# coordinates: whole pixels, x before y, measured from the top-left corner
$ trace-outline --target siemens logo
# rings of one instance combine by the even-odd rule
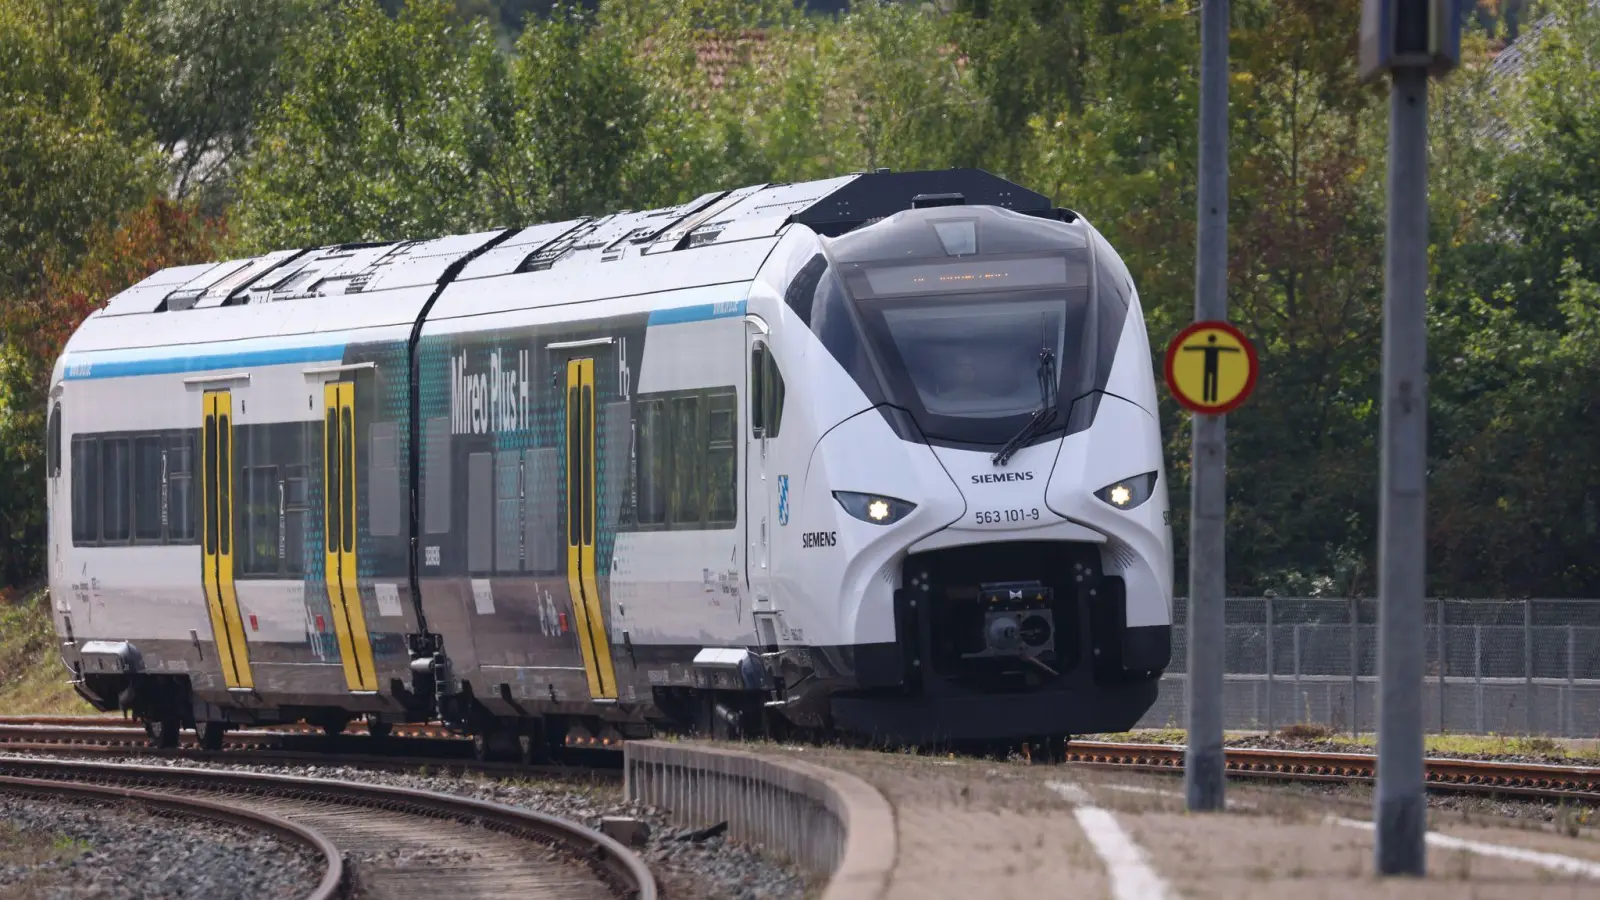
[[[816,532],[804,532],[802,538],[802,548],[828,547],[837,546],[837,533],[832,531],[818,531]]]
[[[971,476],[971,481],[975,484],[1005,482],[1033,481],[1034,472],[1024,472],[993,473]]]

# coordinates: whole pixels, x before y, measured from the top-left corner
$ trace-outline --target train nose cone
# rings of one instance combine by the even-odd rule
[[[1016,620],[1009,616],[998,616],[991,620],[988,626],[988,639],[991,647],[998,651],[1008,651],[1017,649],[1020,643],[1020,628]]]

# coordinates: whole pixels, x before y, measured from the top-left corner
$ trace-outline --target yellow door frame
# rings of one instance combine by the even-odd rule
[[[567,552],[567,574],[584,666],[591,698],[616,700],[617,696],[616,676],[598,588],[595,551],[598,512],[597,505],[596,406],[593,358],[569,359],[567,367],[566,392]]]
[[[230,391],[205,391],[202,401],[202,498],[203,520],[202,551],[203,555],[202,576],[214,641],[226,684],[229,689],[254,689],[253,675],[234,582],[232,460],[234,451]]]
[[[354,382],[327,382],[324,393],[324,517],[325,583],[348,690],[352,692],[375,692],[378,688],[370,637],[361,600],[358,580],[356,487],[358,474],[355,441]]]

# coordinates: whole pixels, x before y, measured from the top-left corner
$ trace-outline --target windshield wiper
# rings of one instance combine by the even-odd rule
[[[992,459],[993,465],[1002,466],[1029,440],[1049,426],[1057,416],[1055,356],[1048,347],[1041,348],[1038,375],[1041,392],[1041,406],[1033,414],[1029,421]]]

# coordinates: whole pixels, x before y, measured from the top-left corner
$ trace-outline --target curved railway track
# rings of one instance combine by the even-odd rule
[[[352,896],[395,900],[453,898],[521,898],[527,900],[656,900],[656,884],[645,862],[621,844],[588,828],[556,818],[499,804],[419,790],[356,783],[208,769],[107,764],[68,759],[5,757],[0,758],[0,777],[25,780],[41,789],[103,786],[126,796],[130,791],[173,803],[191,803],[196,795],[256,821],[281,820],[305,832],[318,834],[348,862],[345,883]]]
[[[331,900],[342,895],[346,887],[346,871],[340,849],[321,832],[280,816],[203,799],[110,785],[7,776],[0,776],[0,793],[38,798],[63,799],[81,802],[116,802],[133,803],[147,810],[180,817],[203,818],[260,832],[271,833],[291,843],[299,844],[315,852],[321,861],[323,873],[316,887],[305,895],[305,900]]]

